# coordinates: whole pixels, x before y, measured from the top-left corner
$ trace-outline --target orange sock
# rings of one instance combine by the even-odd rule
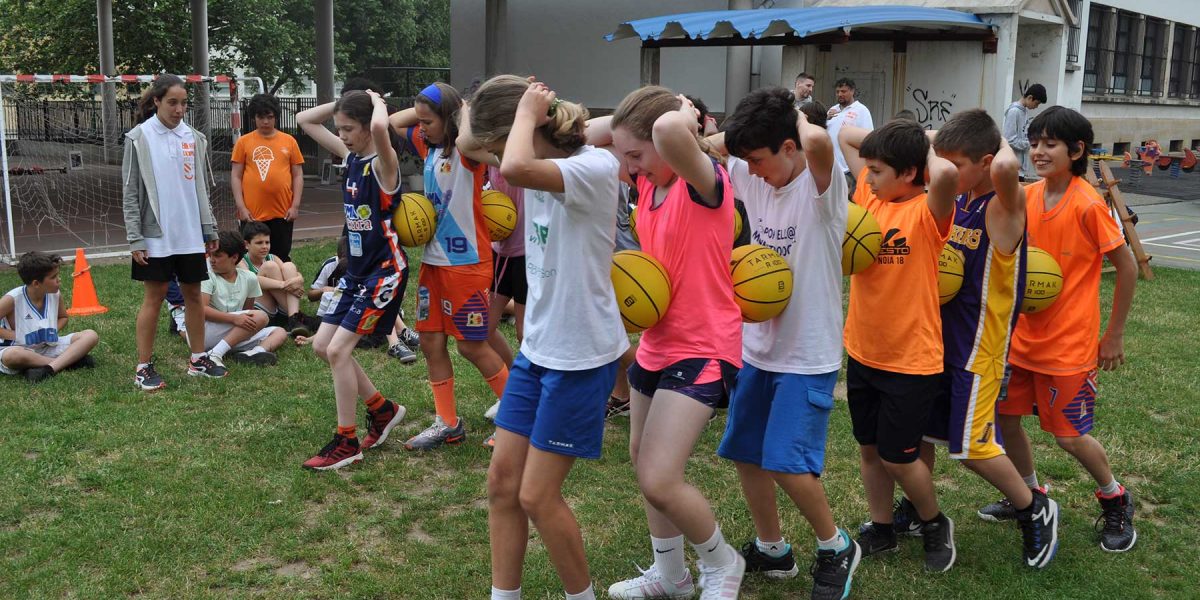
[[[363,400],[364,403],[368,410],[373,412],[380,410],[386,401],[380,392],[377,391],[374,395],[369,398]]]
[[[500,370],[491,377],[486,378],[486,383],[491,387],[497,398],[502,397],[509,375],[509,369],[505,365]]]
[[[348,438],[352,439],[356,438],[356,426],[353,425],[349,426],[337,426],[337,434]]]
[[[454,392],[454,378],[452,377],[445,380],[436,382],[431,381],[430,383],[434,397],[435,409],[438,416],[440,416],[445,424],[450,427],[455,427],[458,422],[458,418],[456,410],[456,402]]]

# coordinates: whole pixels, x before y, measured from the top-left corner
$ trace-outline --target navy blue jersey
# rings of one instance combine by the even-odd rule
[[[387,191],[382,188],[373,171],[373,162],[376,156],[360,157],[352,153],[346,156],[346,172],[343,197],[349,253],[347,263],[347,276],[361,278],[399,272],[407,268],[407,260],[392,226],[392,219],[395,206],[394,198],[400,193],[399,185],[393,190]]]

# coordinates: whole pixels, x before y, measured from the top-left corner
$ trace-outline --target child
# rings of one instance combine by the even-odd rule
[[[860,445],[861,470],[872,522],[857,538],[864,556],[897,549],[892,512],[893,480],[913,503],[923,526],[926,571],[942,572],[951,568],[955,559],[953,522],[940,511],[929,468],[916,459],[943,368],[943,348],[937,279],[939,254],[949,236],[953,219],[957,173],[953,164],[934,155],[922,126],[908,120],[894,120],[872,132],[852,126],[843,127],[839,137],[844,156],[860,181],[853,200],[874,215],[883,233],[882,247],[875,264],[851,277],[849,309],[843,338],[848,355],[847,390],[854,436]]]
[[[343,95],[338,101],[303,111],[296,118],[302,129],[330,153],[345,160],[347,167],[343,193],[348,245],[346,272],[339,282],[331,304],[313,340],[314,351],[331,366],[338,424],[334,439],[303,466],[318,470],[337,469],[363,459],[361,448],[374,448],[385,442],[392,428],[402,420],[407,409],[384,398],[351,354],[359,339],[377,329],[390,330],[398,317],[407,275],[407,259],[390,224],[396,196],[400,191],[399,160],[390,143],[386,103],[377,93],[356,90]],[[368,434],[361,444],[357,438],[355,400],[361,399],[368,410]],[[338,135],[331,134],[322,124],[333,116]]]
[[[447,346],[448,337],[455,338],[458,352],[477,368],[497,398],[502,395],[509,369],[488,342],[489,298],[493,275],[491,241],[482,213],[481,192],[487,161],[495,161],[488,151],[464,151],[455,145],[461,129],[469,129],[467,109],[457,91],[449,85],[437,82],[425,88],[415,99],[414,108],[397,112],[389,118],[392,126],[424,160],[424,193],[438,211],[435,235],[424,248],[419,275],[417,329],[427,365],[436,411],[433,424],[404,443],[408,450],[433,450],[445,444],[460,444],[466,437],[465,424],[458,414],[454,389],[454,373]]]
[[[157,372],[152,360],[157,321],[169,282],[177,278],[182,292],[185,320],[191,352],[188,375],[218,378],[226,376],[227,370],[209,358],[203,349],[204,307],[200,300],[200,284],[207,276],[206,253],[215,249],[217,241],[216,222],[211,209],[206,181],[208,170],[208,143],[206,137],[182,122],[187,110],[188,95],[181,78],[166,74],[158,76],[138,104],[139,125],[127,133],[123,162],[123,211],[132,257],[132,279],[143,282],[144,296],[136,321],[138,363],[135,372],[135,385],[144,392],[165,388],[166,383]]]
[[[794,577],[798,572],[791,547],[783,539],[776,502],[776,485],[783,489],[812,526],[817,539],[811,598],[846,598],[862,551],[844,530],[837,528],[821,481],[833,392],[842,358],[841,245],[847,218],[845,180],[835,162],[830,135],[795,109],[795,97],[784,87],[752,91],[725,122],[725,133],[714,136],[714,143],[725,146],[731,155],[727,164],[734,192],[745,204],[752,243],[767,245],[785,258],[795,278],[792,297],[785,311],[769,321],[743,325],[743,366],[731,397],[726,430],[717,454],[734,462],[759,536],[741,548],[749,570],[775,578]]]
[[[98,334],[90,329],[60,336],[59,332],[65,327],[68,319],[65,311],[60,311],[60,273],[61,258],[56,255],[35,251],[21,255],[16,269],[24,284],[0,297],[0,373],[7,375],[23,374],[30,383],[38,383],[66,369],[91,368],[95,366],[95,360],[88,354],[98,343]]]
[[[708,501],[684,479],[685,467],[696,442],[714,410],[726,405],[735,369],[741,366],[741,313],[734,300],[728,263],[733,241],[734,198],[725,168],[710,154],[709,142],[699,139],[696,110],[687,99],[659,86],[648,86],[630,93],[620,104],[611,119],[594,120],[589,126],[589,139],[610,139],[639,193],[636,228],[643,251],[657,259],[666,269],[674,298],[660,321],[642,334],[635,363],[630,367],[631,405],[630,453],[643,493],[655,564],[640,576],[613,584],[608,591],[611,598],[626,599],[660,595],[687,597],[696,589],[684,557],[685,536],[698,553],[704,599],[736,598],[746,566],[745,559],[725,541]]]
[[[1025,194],[1019,183],[1020,162],[986,111],[975,109],[955,114],[937,134],[933,144],[938,155],[955,164],[959,174],[954,226],[948,244],[963,255],[963,286],[941,309],[944,348],[944,373],[920,455],[932,470],[934,455],[932,442],[948,446],[950,456],[1012,498],[1023,534],[1023,558],[1027,566],[1044,569],[1054,557],[1057,547],[1058,505],[1040,490],[1029,490],[1005,453],[995,432],[996,404],[1002,383],[1011,332],[1016,322],[1024,288],[1025,254]],[[919,533],[919,521],[914,517],[911,502],[902,497],[893,522],[899,533]]]
[[[611,418],[630,415],[630,387],[628,377],[628,369],[636,361],[638,334],[629,335],[630,346],[621,357],[618,372],[606,408],[606,417]],[[615,239],[615,250],[641,250],[640,245],[634,237],[631,221],[631,214],[636,205],[636,190],[622,180],[619,185]]]
[[[585,145],[586,108],[559,100],[543,84],[504,74],[483,84],[475,95],[470,129],[489,150],[504,155],[500,170],[509,184],[525,188],[525,230],[546,233],[525,239],[524,257],[534,272],[554,275],[529,278],[529,321],[496,418],[496,442],[488,476],[489,524],[492,554],[492,600],[507,600],[520,598],[521,571],[528,540],[528,522],[532,520],[546,546],[569,600],[594,600],[579,524],[562,496],[562,484],[577,458],[599,459],[604,429],[604,409],[620,357],[627,345],[610,278],[619,163],[609,152]]]
[[[1094,134],[1090,122],[1076,111],[1053,106],[1032,120],[1029,126],[1030,156],[1040,180],[1025,189],[1029,244],[1052,254],[1063,272],[1063,285],[1058,299],[1042,312],[1021,315],[1013,333],[1009,361],[1012,371],[1005,400],[998,403],[999,424],[1010,458],[1030,488],[1038,487],[1030,442],[1020,423],[1021,416],[1036,412],[1042,429],[1055,436],[1057,444],[1075,458],[1095,478],[1103,525],[1100,545],[1104,551],[1121,552],[1132,549],[1138,537],[1133,524],[1134,506],[1131,494],[1114,478],[1104,447],[1090,433],[1093,426],[1096,386],[1096,367],[1112,371],[1124,363],[1123,333],[1136,285],[1136,265],[1120,231],[1097,192],[1083,179]],[[1100,272],[1103,258],[1107,258],[1117,271],[1111,312],[1102,339],[1099,298]],[[981,509],[994,520],[1012,519],[1016,498]]]
[[[237,267],[246,251],[242,237],[235,232],[220,232],[217,249],[210,255],[210,277],[200,285],[206,323],[204,344],[214,362],[222,364],[226,354],[232,350],[230,356],[234,361],[263,366],[276,364],[278,358],[274,353],[287,338],[287,333],[279,327],[268,326],[268,317],[264,311],[255,309],[256,302],[263,294],[255,275]]]
[[[272,323],[283,322],[291,336],[312,336],[311,332],[306,323],[306,318],[299,308],[299,299],[304,294],[303,285],[304,280],[294,263],[279,258],[271,253],[271,231],[267,224],[257,221],[245,221],[241,227],[241,236],[245,241],[245,255],[242,259],[242,267],[256,276],[263,293],[255,306],[268,315]]]
[[[257,126],[254,130],[240,137],[234,146],[232,154],[231,186],[236,206],[238,220],[244,223],[252,220],[264,223],[268,228],[271,249],[286,262],[291,262],[290,254],[294,223],[298,217],[304,185],[303,168],[304,158],[294,137],[276,128],[277,118],[281,114],[279,100],[270,94],[255,94],[248,102],[245,115]],[[249,240],[244,231],[243,236]]]
[[[504,240],[493,243],[494,265],[489,316],[489,344],[510,368],[514,359],[512,351],[498,326],[507,305],[512,301],[518,347],[523,337],[525,311],[528,292],[524,243],[524,189],[508,182],[501,173],[500,168],[489,165],[487,172],[491,188],[503,193],[512,199],[517,212],[517,222],[512,234]],[[485,415],[489,420],[494,418],[499,404],[494,404]]]

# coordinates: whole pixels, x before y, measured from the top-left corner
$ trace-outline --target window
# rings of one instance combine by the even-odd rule
[[[1174,153],[1178,153],[1182,152],[1183,148],[1183,140],[1171,140],[1169,143],[1169,152]]]
[[[1189,93],[1189,97],[1195,99],[1200,97],[1200,32],[1195,36],[1196,40],[1191,51],[1192,59],[1191,72],[1192,70],[1191,83]]]
[[[1166,58],[1163,54],[1163,47],[1167,31],[1166,23],[1160,19],[1147,18],[1142,48],[1142,61],[1137,94],[1141,96],[1163,96],[1162,75]]]
[[[1083,92],[1096,93],[1104,89],[1107,85],[1100,85],[1099,78],[1100,65],[1104,63],[1109,51],[1100,49],[1102,34],[1105,22],[1111,17],[1111,12],[1105,7],[1093,4],[1090,10],[1086,41],[1086,46],[1084,58],[1084,73]]]
[[[1184,66],[1190,67],[1190,61],[1185,61],[1185,46],[1188,30],[1182,25],[1177,23],[1174,27],[1174,34],[1170,57],[1170,70],[1168,86],[1168,96],[1178,98],[1183,96],[1182,82],[1186,72]]]
[[[1115,156],[1122,156],[1126,153],[1130,151],[1130,142],[1118,142],[1114,143],[1113,154]]]
[[[1131,92],[1133,85],[1131,69],[1134,56],[1133,37],[1136,32],[1136,16],[1132,13],[1122,11],[1117,14],[1116,41],[1113,56],[1112,78],[1108,91],[1114,94],[1125,94]]]
[[[1066,59],[1068,63],[1079,63],[1079,53],[1080,29],[1079,24],[1082,20],[1081,9],[1082,0],[1068,0],[1069,7],[1076,20],[1076,25],[1069,28],[1068,35],[1068,46]]]

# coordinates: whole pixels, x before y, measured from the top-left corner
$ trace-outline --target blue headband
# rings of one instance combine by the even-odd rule
[[[421,91],[419,95],[424,96],[433,102],[438,108],[442,103],[442,97],[440,89],[436,84],[430,84]]]

